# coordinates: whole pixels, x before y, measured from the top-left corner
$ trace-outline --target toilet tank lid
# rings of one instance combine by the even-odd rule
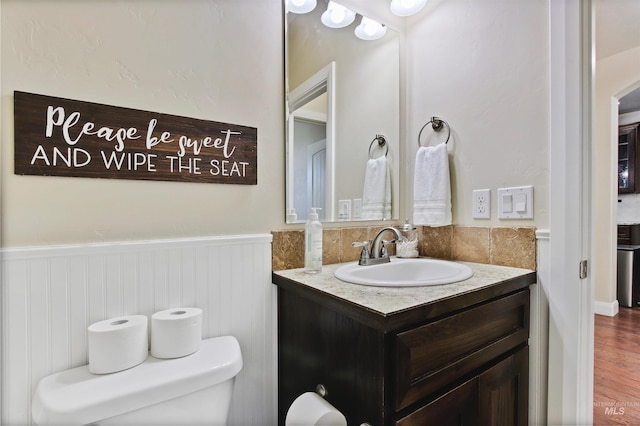
[[[234,336],[224,336],[203,340],[199,350],[193,354],[181,358],[160,360],[150,356],[141,364],[130,369],[113,374],[97,375],[90,373],[87,365],[60,372],[46,377],[39,382],[32,403],[32,420],[38,424],[51,424],[82,425],[108,418],[188,394],[230,379],[237,375],[242,368],[242,358],[239,344]]]

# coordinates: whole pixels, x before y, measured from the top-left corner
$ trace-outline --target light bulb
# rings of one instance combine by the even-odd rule
[[[365,34],[369,36],[373,36],[376,32],[377,30],[377,26],[373,23],[368,21],[364,27],[364,30]]]
[[[417,13],[424,8],[428,0],[392,0],[390,7],[392,13],[398,16],[409,16]]]
[[[287,11],[298,14],[302,14],[310,12],[315,9],[317,4],[317,0],[287,0]]]
[[[355,35],[359,38],[363,40],[374,40],[378,39],[382,37],[386,34],[386,27],[378,22],[369,18],[363,16],[360,24],[355,30]]]
[[[335,22],[340,22],[344,20],[345,15],[344,10],[343,10],[339,8],[334,8],[331,13],[331,20]]]
[[[322,15],[321,20],[325,26],[332,28],[340,28],[345,27],[349,25],[354,21],[355,17],[355,12],[341,5],[337,4],[330,0],[327,9]]]

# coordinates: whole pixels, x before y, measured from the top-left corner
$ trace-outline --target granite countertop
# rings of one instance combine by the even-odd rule
[[[416,287],[377,287],[360,285],[344,282],[334,277],[334,270],[345,264],[324,265],[322,271],[317,274],[305,274],[304,268],[278,271],[274,271],[272,275],[285,278],[294,281],[299,284],[360,306],[385,316],[412,309],[416,307],[469,293],[513,279],[526,276],[531,274],[531,283],[535,283],[535,271],[525,269],[467,262],[458,262],[469,266],[474,271],[474,275],[469,279],[452,284]]]

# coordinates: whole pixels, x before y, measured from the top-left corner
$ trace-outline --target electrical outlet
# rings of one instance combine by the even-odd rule
[[[357,219],[361,218],[362,212],[362,199],[357,198],[359,199],[353,199],[353,218]]]
[[[481,219],[490,219],[491,215],[491,193],[490,189],[484,189],[480,190],[473,190],[472,218]]]

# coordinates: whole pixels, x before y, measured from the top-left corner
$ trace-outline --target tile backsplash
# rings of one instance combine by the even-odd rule
[[[634,194],[618,194],[617,213],[617,224],[629,224],[640,223],[640,194],[632,193]]]
[[[433,228],[419,226],[419,252],[421,256],[524,268],[536,270],[536,246],[535,227],[483,227],[449,226]],[[371,240],[382,227],[378,226],[363,227],[329,228],[323,230],[323,264],[329,264],[346,262],[358,260],[361,249],[352,247],[351,242]],[[272,264],[273,271],[304,267],[304,230],[291,230],[289,231],[273,231]]]

